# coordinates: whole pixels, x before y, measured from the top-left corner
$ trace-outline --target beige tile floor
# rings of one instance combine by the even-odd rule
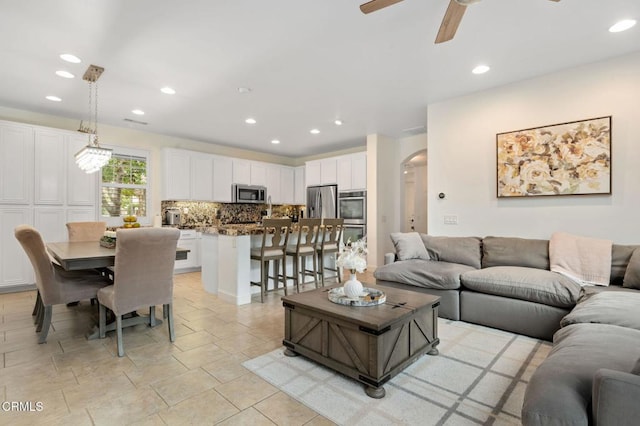
[[[35,299],[35,291],[0,295],[0,420],[0,424],[94,425],[129,424],[143,425],[204,424],[245,425],[328,425],[332,423],[244,368],[242,362],[281,347],[283,335],[283,310],[280,300],[282,293],[270,293],[262,305],[257,295],[250,305],[236,306],[225,303],[202,289],[199,273],[176,275],[174,293],[174,311],[177,341],[169,342],[166,323],[152,329],[141,325],[124,331],[125,358],[118,358],[114,333],[109,333],[106,339],[88,341],[84,336],[94,322],[97,308],[84,301],[75,307],[56,306],[47,344],[38,345],[31,314]],[[30,411],[5,411],[6,402],[31,402]],[[366,272],[361,281],[372,278]],[[308,290],[313,288],[312,283],[302,287]],[[43,404],[40,412],[36,403]]]

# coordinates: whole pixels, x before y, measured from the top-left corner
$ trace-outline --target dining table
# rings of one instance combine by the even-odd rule
[[[103,268],[115,265],[115,249],[101,246],[98,241],[84,242],[67,242],[52,242],[46,244],[48,251],[60,266],[69,271],[76,270]],[[178,247],[176,250],[176,260],[185,260],[190,250]]]
[[[101,246],[99,242],[95,241],[89,242],[67,242],[52,242],[46,244],[47,249],[53,259],[64,269],[68,271],[108,268],[115,265],[115,249]],[[140,324],[146,324],[152,327],[162,324],[162,320],[153,316],[140,315],[134,312],[123,317],[122,324],[123,328]],[[190,250],[178,247],[176,250],[176,260],[185,260]],[[86,334],[86,339],[91,340],[99,338],[99,329],[96,320],[96,324],[90,332]],[[116,328],[116,321],[110,321],[106,327],[106,331],[114,331]]]

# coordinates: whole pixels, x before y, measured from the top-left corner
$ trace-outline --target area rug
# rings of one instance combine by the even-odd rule
[[[372,399],[365,394],[363,385],[303,357],[286,357],[280,349],[247,361],[243,365],[282,391],[339,425],[383,425],[396,424],[419,425],[467,425],[480,424],[491,425],[520,424],[520,415],[525,387],[532,373],[547,355],[552,343],[467,323],[439,319],[438,323],[439,347],[440,354],[436,356],[425,355],[384,385],[387,395],[381,399]]]

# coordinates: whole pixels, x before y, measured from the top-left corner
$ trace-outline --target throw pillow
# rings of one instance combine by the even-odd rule
[[[429,260],[430,258],[422,240],[417,232],[412,232],[408,233],[391,233],[390,237],[394,245],[398,260],[418,259]]]
[[[623,287],[627,288],[631,288],[640,289],[640,249],[635,249],[633,252],[626,269],[623,281]]]

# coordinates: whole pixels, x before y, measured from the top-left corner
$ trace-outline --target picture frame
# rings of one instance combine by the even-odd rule
[[[612,115],[595,118],[501,133],[496,134],[497,156],[497,198],[544,196],[577,195],[611,194],[611,141]]]

